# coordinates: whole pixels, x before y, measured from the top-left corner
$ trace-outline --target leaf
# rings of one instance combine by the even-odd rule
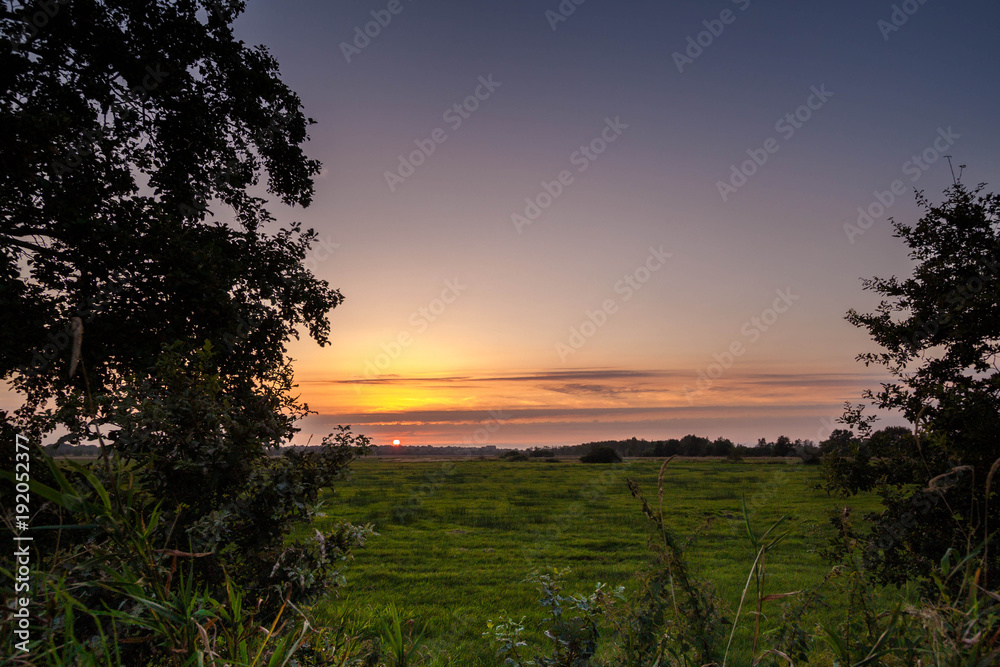
[[[93,488],[98,494],[104,505],[105,509],[110,510],[112,506],[110,498],[104,486],[90,470],[75,461],[69,461],[70,466],[77,472],[84,476]]]

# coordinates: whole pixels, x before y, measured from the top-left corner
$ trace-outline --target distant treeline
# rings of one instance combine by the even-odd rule
[[[476,456],[493,457],[498,456],[509,450],[501,449],[491,445],[485,446],[389,446],[373,446],[373,453],[377,456],[437,456],[460,457]]]
[[[57,457],[66,457],[64,456],[89,458],[99,456],[101,452],[99,445],[72,445],[64,444],[57,447],[54,443],[43,446],[43,448],[50,456]]]
[[[775,441],[769,442],[762,438],[753,446],[735,443],[728,439],[720,437],[713,440],[708,438],[695,435],[687,435],[680,439],[652,440],[633,438],[622,440],[599,441],[567,446],[536,448],[525,450],[530,457],[578,457],[586,454],[599,447],[611,447],[622,457],[667,457],[672,456],[703,457],[783,457],[793,455],[807,456],[812,455],[817,451],[816,445],[810,440],[792,440],[786,436],[781,436]]]
[[[810,455],[817,452],[817,446],[810,440],[793,440],[783,435],[771,443],[762,438],[755,445],[737,444],[726,438],[711,439],[695,435],[687,435],[680,439],[652,440],[633,438],[622,440],[599,441],[554,447],[538,447],[522,450],[531,458],[576,457],[584,456],[599,447],[610,447],[623,457],[667,457],[675,455],[689,457],[783,457],[793,455]],[[384,445],[372,447],[374,456],[426,457],[431,456],[464,457],[498,457],[508,452],[521,451],[492,446],[393,446]],[[94,457],[100,455],[100,448],[95,445],[63,445],[56,449],[50,444],[45,449],[54,456]]]
[[[757,457],[814,456],[819,450],[812,440],[792,439],[783,435],[771,443],[762,437],[755,445],[738,444],[726,438],[719,437],[715,439],[694,435],[687,435],[680,439],[652,440],[633,438],[622,440],[599,441],[553,447],[537,447],[519,450],[489,446],[377,446],[373,448],[376,456],[476,456],[493,457],[515,452],[522,452],[532,458],[577,458],[602,447],[610,447],[623,457],[667,457],[676,455],[690,457],[726,457],[730,458]]]

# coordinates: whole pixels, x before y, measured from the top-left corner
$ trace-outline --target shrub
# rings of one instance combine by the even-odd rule
[[[617,463],[622,461],[622,459],[615,449],[607,446],[602,446],[594,449],[590,452],[579,459],[584,463]]]
[[[265,622],[258,600],[248,595],[224,570],[222,585],[217,594],[196,577],[197,563],[213,555],[160,547],[171,528],[161,499],[144,487],[142,479],[117,456],[86,466],[71,461],[58,463],[38,447],[32,447],[34,460],[42,466],[53,485],[32,480],[31,491],[58,509],[67,524],[31,528],[31,534],[52,532],[65,539],[57,549],[35,552],[33,608],[43,611],[29,617],[30,638],[24,646],[35,661],[27,664],[93,665],[248,665],[248,656],[257,656],[253,664],[286,664],[300,648],[320,635],[286,596],[279,609]],[[14,578],[12,572],[1,568],[4,597],[9,598]],[[4,624],[0,639],[6,647],[12,646],[12,624]],[[327,544],[328,557],[346,556],[336,545]],[[64,543],[67,533],[81,533],[86,538]],[[3,470],[0,478],[11,480],[11,472]]]
[[[193,350],[168,345],[156,364],[156,375],[130,379],[120,390],[95,399],[106,421],[119,427],[108,448],[122,459],[149,494],[160,501],[166,524],[173,530],[156,536],[165,547],[186,551],[210,552],[214,555],[196,561],[194,567],[198,580],[215,587],[212,592],[220,596],[224,570],[256,601],[262,599],[271,612],[276,610],[287,596],[296,604],[339,585],[336,570],[339,554],[364,541],[365,529],[347,525],[337,526],[327,534],[299,542],[286,542],[296,524],[311,521],[321,489],[346,476],[349,462],[369,451],[369,440],[344,428],[306,451],[275,451],[251,429],[245,428],[221,386],[223,380],[210,369],[214,355],[210,345]]]
[[[591,661],[597,651],[600,634],[599,624],[605,611],[611,607],[612,597],[623,598],[624,586],[610,592],[600,582],[590,596],[570,596],[563,593],[560,579],[570,571],[553,569],[550,574],[534,570],[526,581],[535,584],[541,597],[538,602],[547,610],[547,617],[543,620],[544,634],[551,642],[551,654],[534,658],[525,658],[519,649],[527,645],[522,638],[525,629],[524,618],[517,621],[501,613],[498,621],[488,620],[487,630],[483,635],[498,645],[497,656],[505,658],[503,664],[513,667],[581,667],[593,664]]]
[[[864,364],[883,367],[892,379],[862,394],[877,410],[899,412],[914,428],[913,433],[899,429],[870,433],[875,417],[863,414],[864,405],[846,407],[842,422],[857,428],[862,442],[845,466],[831,467],[830,483],[841,493],[872,489],[883,495],[886,510],[874,518],[866,549],[866,567],[878,571],[882,581],[929,580],[937,564],[951,550],[961,552],[992,538],[986,528],[1000,524],[1000,505],[990,500],[982,483],[1000,455],[1000,367],[996,365],[1000,298],[1000,274],[996,268],[1000,246],[1000,194],[984,192],[985,184],[969,189],[957,179],[940,205],[935,205],[918,192],[916,201],[924,213],[914,226],[893,221],[894,236],[903,240],[914,263],[911,277],[868,278],[862,284],[880,298],[875,312],[848,311],[847,321],[866,331],[879,348],[857,356]],[[982,576],[992,582],[1000,581],[1000,551],[988,552]]]
[[[550,458],[554,457],[554,452],[550,449],[533,449],[528,452],[530,457],[535,458]]]

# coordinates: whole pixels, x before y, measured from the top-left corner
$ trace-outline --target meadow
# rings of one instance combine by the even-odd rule
[[[378,534],[343,568],[347,582],[337,596],[330,595],[314,606],[317,621],[331,623],[375,617],[394,605],[416,634],[425,627],[421,651],[433,664],[496,665],[492,644],[482,637],[488,620],[507,614],[516,619],[524,616],[534,642],[545,641],[536,627],[543,614],[535,588],[524,580],[533,569],[571,568],[563,580],[567,594],[588,594],[598,582],[634,590],[636,573],[648,559],[649,524],[626,486],[626,477],[637,481],[646,497],[655,503],[660,459],[632,459],[615,465],[583,464],[576,461],[503,462],[498,460],[396,461],[371,457],[354,463],[352,477],[326,492],[324,509],[315,526],[321,530],[340,520],[373,525]],[[785,515],[787,536],[768,557],[766,594],[811,590],[822,583],[832,567],[818,554],[833,533],[829,516],[849,504],[858,515],[878,507],[878,499],[870,495],[838,500],[815,487],[820,478],[819,467],[777,460],[747,463],[703,460],[674,460],[666,470],[663,501],[670,528],[685,542],[694,576],[713,582],[728,620],[734,618],[755,554],[747,535],[743,507],[745,501],[750,523],[759,534]],[[748,652],[751,621],[745,610],[734,640],[734,664],[743,664]],[[833,595],[817,613],[818,622],[835,622],[845,606]],[[770,602],[763,625],[765,631],[780,622],[781,602]]]

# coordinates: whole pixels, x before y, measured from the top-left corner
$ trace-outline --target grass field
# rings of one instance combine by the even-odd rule
[[[427,624],[426,651],[441,656],[441,664],[496,665],[491,645],[481,636],[488,620],[504,612],[516,618],[525,616],[531,629],[542,616],[534,588],[523,581],[533,568],[572,568],[565,581],[567,593],[591,593],[597,581],[634,588],[633,576],[647,559],[648,522],[626,487],[626,476],[637,481],[648,499],[656,501],[656,477],[662,461],[645,459],[610,465],[534,461],[517,463],[483,460],[401,462],[369,458],[353,464],[354,475],[330,493],[318,526],[337,520],[373,524],[377,534],[344,570],[348,583],[338,598],[325,599],[316,606],[317,620],[329,622],[344,613],[364,615],[393,603],[418,627]],[[740,499],[746,498],[752,525],[761,532],[785,514],[791,533],[769,558],[768,594],[808,589],[818,584],[830,569],[816,552],[830,536],[829,512],[846,504],[812,487],[819,478],[819,468],[782,462],[736,464],[720,461],[672,461],[665,476],[664,507],[671,527],[681,539],[692,538],[688,554],[695,576],[713,581],[728,618],[733,618],[754,556],[744,525]],[[737,659],[729,664],[747,664],[748,626],[742,623],[734,644]],[[876,497],[852,498],[849,503],[858,513],[877,507]],[[834,603],[819,619],[831,622],[840,612]]]

